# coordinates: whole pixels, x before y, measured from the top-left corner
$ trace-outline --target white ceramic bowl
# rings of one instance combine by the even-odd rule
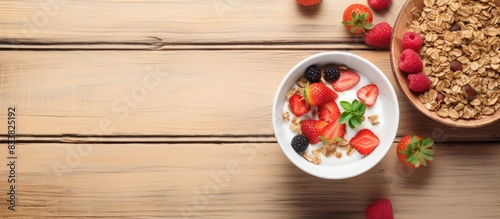
[[[303,60],[292,68],[284,78],[280,84],[275,95],[272,111],[272,117],[275,136],[282,150],[291,162],[304,171],[310,174],[321,178],[330,179],[341,179],[353,177],[361,174],[367,171],[377,164],[387,153],[391,147],[396,135],[399,123],[399,108],[397,98],[394,89],[384,73],[373,64],[360,56],[347,52],[325,52],[313,55]],[[282,114],[287,108],[288,102],[286,98],[286,94],[304,74],[306,68],[314,64],[320,66],[328,64],[343,64],[365,77],[368,81],[377,85],[379,91],[379,95],[377,101],[373,107],[377,107],[379,112],[382,112],[380,124],[372,127],[372,131],[380,138],[380,144],[369,156],[362,156],[358,154],[358,159],[354,159],[343,156],[339,162],[322,162],[318,165],[309,162],[300,155],[294,151],[290,144],[292,139],[296,134],[289,129],[289,123],[282,120]],[[356,89],[364,86],[361,82],[352,89]],[[342,96],[341,94],[336,102],[339,102]],[[350,128],[347,125],[346,129],[349,133]],[[346,157],[346,162],[340,161]],[[369,123],[367,120],[362,124]],[[327,159],[337,159],[332,157]],[[351,130],[352,133],[357,130]]]

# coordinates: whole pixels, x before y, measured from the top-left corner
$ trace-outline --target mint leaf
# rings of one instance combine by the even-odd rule
[[[351,111],[351,104],[349,102],[345,101],[340,101],[340,104],[342,108],[346,111]]]
[[[358,127],[361,126],[362,121],[360,116],[352,116],[350,121],[351,121],[354,127]]]
[[[347,123],[353,115],[348,112],[343,112],[339,118],[338,122],[341,124]]]
[[[338,122],[341,124],[347,123],[351,129],[361,126],[362,122],[362,119],[361,119],[364,114],[366,110],[366,104],[362,102],[360,102],[356,99],[355,99],[350,103],[346,101],[340,101],[340,104],[344,111],[339,118]]]

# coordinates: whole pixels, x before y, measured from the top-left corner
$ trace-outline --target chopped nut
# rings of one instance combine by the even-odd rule
[[[312,160],[312,164],[313,163],[317,165],[320,164],[321,160],[322,159],[318,156],[314,156]]]
[[[338,152],[336,154],[335,152],[335,156],[339,159],[342,158],[342,153]]]
[[[313,159],[309,154],[305,153],[304,152],[303,156],[307,161],[312,162],[313,160]]]
[[[318,155],[321,151],[321,148],[317,148],[317,149],[312,150],[312,154],[314,155]]]
[[[282,116],[283,121],[288,122],[290,118],[290,116],[289,112],[284,112]]]
[[[368,118],[372,125],[375,125],[379,124],[378,118],[380,117],[377,115],[371,115],[373,116],[368,116]]]
[[[290,97],[297,93],[297,89],[295,87],[291,89],[287,92],[286,98],[288,99],[292,98]]]
[[[301,77],[297,82],[297,84],[300,88],[304,88],[305,87],[307,83],[307,79],[305,77]]]
[[[347,155],[350,156],[353,154],[354,154],[355,149],[353,147],[349,147],[347,151]]]

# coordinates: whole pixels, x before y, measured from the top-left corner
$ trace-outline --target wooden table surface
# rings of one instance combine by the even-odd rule
[[[65,0],[1,0],[0,5],[0,93],[2,97],[0,105],[0,140],[2,144],[0,151],[0,217],[5,218],[364,218],[365,207],[376,198],[390,198],[396,218],[500,218],[500,123],[474,129],[452,128],[432,121],[412,107],[396,85],[389,63],[389,52],[373,50],[365,45],[361,36],[350,35],[340,23],[343,10],[350,3],[367,3],[363,0],[323,1],[319,7],[301,8],[293,0],[148,0],[99,0],[87,1]],[[398,93],[401,114],[399,128],[392,149],[379,164],[365,174],[345,180],[325,180],[314,177],[298,169],[283,154],[274,136],[271,121],[271,107],[274,94],[282,78],[297,62],[315,53],[332,50],[353,52],[370,60],[386,74]],[[412,171],[402,167],[395,155],[395,147],[401,137],[411,133],[435,138],[436,159],[429,167]],[[404,0],[394,0],[389,10],[375,14],[374,22],[386,21],[393,25]],[[16,121],[16,142],[14,151],[8,149],[8,121]],[[15,106],[15,119],[9,119],[8,110]]]

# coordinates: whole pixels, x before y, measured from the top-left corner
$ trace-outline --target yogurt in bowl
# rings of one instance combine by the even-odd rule
[[[346,52],[326,52],[314,55],[305,59],[292,68],[281,82],[274,99],[272,116],[275,135],[282,150],[291,162],[304,171],[318,177],[329,179],[340,179],[354,177],[367,171],[377,164],[389,150],[395,138],[399,121],[399,109],[395,91],[386,76],[374,65],[362,57]],[[378,89],[378,96],[376,101],[373,105],[366,108],[365,119],[359,127],[353,128],[346,126],[346,131],[343,138],[347,141],[351,139],[362,129],[369,129],[379,138],[380,142],[373,152],[368,155],[362,155],[348,145],[344,148],[337,146],[335,156],[327,156],[321,152],[324,143],[310,144],[302,155],[298,153],[291,147],[291,141],[300,131],[290,127],[294,126],[300,121],[311,119],[316,119],[317,108],[313,106],[308,113],[299,117],[290,112],[287,94],[293,87],[298,88],[297,82],[302,78],[307,67],[312,65],[323,66],[329,64],[345,66],[359,74],[360,78],[359,82],[347,91],[337,92],[338,96],[335,101],[341,110],[340,101],[346,101],[351,102],[357,98],[357,91],[368,84],[375,84]],[[378,123],[369,122],[368,116],[378,116]],[[322,161],[315,160],[311,162],[310,156],[317,157]],[[323,82],[331,89],[332,85],[327,82]],[[284,119],[284,113],[289,115],[288,119]]]

